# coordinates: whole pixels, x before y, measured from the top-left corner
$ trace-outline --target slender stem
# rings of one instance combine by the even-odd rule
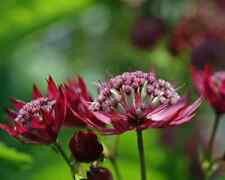
[[[137,141],[139,154],[140,164],[141,176],[141,180],[147,180],[146,169],[145,160],[144,151],[143,136],[142,131],[138,131],[137,129]]]
[[[118,166],[118,164],[115,158],[110,158],[110,162],[111,162],[113,168],[117,178],[117,180],[122,180],[122,179]]]
[[[116,157],[118,149],[120,138],[120,136],[116,136],[116,138],[112,148],[111,157],[109,159],[111,163],[117,178],[117,180],[122,180],[122,178],[118,165]]]
[[[214,144],[215,139],[217,131],[219,126],[220,118],[220,113],[215,113],[215,119],[212,132],[208,145],[208,150],[207,154],[209,158],[210,162],[212,158],[212,156]]]
[[[60,144],[56,142],[54,145],[54,146],[57,151],[61,156],[69,167],[71,172],[72,178],[74,180],[76,180],[75,174],[73,168],[73,167],[70,160],[69,159],[63,149]]]

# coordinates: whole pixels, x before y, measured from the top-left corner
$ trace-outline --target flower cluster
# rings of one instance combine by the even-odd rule
[[[192,70],[193,75],[193,79],[197,88],[197,89],[199,92],[201,94],[207,99],[210,104],[215,110],[216,112],[220,113],[224,113],[225,111],[225,101],[224,103],[225,95],[225,72],[223,71],[219,71],[213,72],[210,68],[209,66],[206,66],[203,71],[199,71],[194,68]]]
[[[129,72],[116,76],[108,81],[104,82],[98,84],[98,91],[99,95],[95,98],[91,97],[85,82],[81,77],[66,82],[59,86],[55,83],[51,77],[47,80],[48,88],[48,93],[45,97],[35,85],[33,89],[33,99],[27,103],[16,99],[12,99],[15,109],[6,109],[10,119],[13,120],[8,124],[0,124],[0,128],[4,130],[12,136],[25,143],[30,143],[52,145],[65,160],[70,168],[75,180],[76,175],[80,174],[79,168],[74,168],[73,163],[63,150],[58,141],[57,138],[61,128],[85,128],[85,130],[75,132],[70,141],[69,146],[70,150],[75,162],[79,162],[79,164],[86,163],[90,164],[90,169],[84,179],[89,180],[95,180],[99,179],[112,180],[113,178],[111,172],[107,169],[100,166],[101,162],[108,156],[104,154],[104,149],[99,139],[95,133],[96,130],[104,134],[120,134],[130,130],[134,130],[141,131],[147,128],[160,128],[180,125],[191,120],[195,113],[201,102],[201,97],[192,104],[188,104],[187,98],[181,97],[171,83],[162,79],[157,78],[154,72],[145,73],[140,70],[135,72]],[[215,81],[218,81],[215,75]]]
[[[50,144],[55,142],[59,131],[60,131],[62,125],[66,114],[66,98],[61,88],[58,88],[51,77],[49,77],[48,82],[48,96],[43,96],[36,86],[34,86],[33,93],[33,101],[26,103],[20,100],[12,99],[12,101],[15,107],[15,110],[7,109],[6,110],[10,119],[12,120],[10,124],[6,125],[4,124],[0,124],[0,128],[4,130],[14,137],[25,143]]]
[[[139,71],[135,72],[125,73],[109,80],[108,82],[100,83],[98,88],[99,94],[95,101],[91,103],[90,108],[96,115],[99,122],[105,123],[105,127],[98,126],[95,122],[87,118],[87,123],[92,127],[98,129],[104,133],[115,134],[119,134],[132,129],[141,130],[148,128],[160,128],[174,126],[188,122],[194,115],[201,102],[201,99],[196,100],[193,104],[189,105],[186,97],[180,97],[173,86],[168,82],[164,80],[156,78],[155,73],[146,73]]]

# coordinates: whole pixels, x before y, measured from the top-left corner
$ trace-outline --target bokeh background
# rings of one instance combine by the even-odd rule
[[[189,94],[194,100],[197,96],[192,85],[190,70],[190,51],[185,51],[176,56],[171,49],[170,43],[174,28],[182,21],[182,17],[190,15],[197,10],[195,5],[197,1],[182,0],[62,0],[9,0],[1,1],[0,10],[0,100],[2,107],[11,106],[8,98],[12,96],[29,101],[33,83],[37,84],[44,92],[46,88],[46,78],[51,74],[58,83],[71,78],[78,74],[82,75],[86,80],[92,94],[96,95],[96,88],[94,82],[98,80],[103,80],[119,73],[135,70],[141,70],[145,71],[154,70],[162,78],[172,81],[179,89],[181,93]],[[194,161],[201,148],[199,137],[203,135],[202,143],[207,139],[212,123],[213,111],[204,103],[194,121],[176,129],[145,130],[145,149],[149,176],[154,180],[188,180],[193,179],[200,180],[198,163]],[[0,135],[0,180],[7,180],[56,180],[70,179],[68,168],[61,158],[56,155],[50,147],[35,145],[27,145],[21,144],[1,130]],[[130,132],[121,136],[118,154],[118,161],[124,180],[134,180],[139,179],[139,168],[135,133]],[[160,17],[164,25],[163,29],[158,29],[164,36],[150,47],[139,47],[139,38],[144,38],[140,35],[133,35],[136,27],[141,33],[145,28],[142,23],[138,23],[140,16],[146,14],[151,17]],[[224,132],[225,123],[221,122],[216,151],[221,152],[225,149],[224,142]],[[63,129],[60,138],[68,152],[68,142],[75,129]],[[6,122],[7,118],[3,110],[0,111],[0,122]],[[111,145],[114,137],[104,137],[104,142]],[[106,161],[104,165],[111,168],[110,162]]]

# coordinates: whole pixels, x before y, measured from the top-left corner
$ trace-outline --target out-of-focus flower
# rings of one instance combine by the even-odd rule
[[[71,138],[70,143],[70,149],[72,153],[76,159],[77,160],[81,162],[91,162],[97,160],[101,157],[103,151],[103,147],[98,140],[96,134],[92,132],[88,131],[87,132],[81,131],[80,131]]]
[[[65,118],[66,112],[66,99],[62,90],[57,87],[55,83],[51,77],[49,77],[48,82],[48,96],[43,96],[36,86],[34,86],[33,93],[33,101],[26,103],[20,100],[12,99],[12,101],[15,107],[15,110],[7,109],[8,115],[11,121],[9,124],[0,124],[0,128],[4,130],[12,136],[25,143],[46,144],[50,144],[55,142],[59,131]]]
[[[165,32],[165,25],[163,19],[159,17],[151,16],[141,16],[140,18],[139,16],[135,23],[132,32],[132,42],[134,46],[135,47],[141,49],[148,49],[152,48],[155,45],[157,41],[161,39],[161,38]]]
[[[215,1],[217,4],[220,9],[221,7],[221,10],[225,10],[225,0],[215,0]]]
[[[173,33],[171,42],[170,47],[171,52],[176,55],[177,54],[181,51],[187,49],[187,48],[191,48],[199,45],[204,39],[205,33],[207,33],[203,31],[204,27],[204,24],[201,22],[202,21],[193,17],[189,18],[184,17],[186,18],[181,19],[181,22],[177,24]]]
[[[145,73],[141,71],[129,72],[117,76],[104,83],[99,84],[99,95],[95,101],[90,104],[89,108],[93,112],[99,121],[105,124],[106,127],[99,126],[89,118],[85,118],[87,123],[90,127],[96,128],[102,132],[108,134],[119,134],[131,130],[142,130],[148,128],[161,128],[179,125],[189,121],[194,117],[196,110],[200,105],[202,100],[200,98],[190,105],[189,105],[186,97],[180,97],[176,91],[170,83],[161,79],[157,79],[154,73]]]
[[[87,174],[87,180],[113,180],[113,178],[111,173],[108,169],[100,167],[92,167],[90,171]]]
[[[81,102],[83,102],[82,100],[88,101],[92,101],[92,98],[88,91],[86,84],[81,76],[77,78],[72,80],[64,84],[64,88],[65,92],[68,102],[67,115],[65,120],[64,125],[68,127],[80,126],[84,126],[85,124],[82,118],[84,114],[86,117],[88,113],[89,112],[85,105]]]
[[[192,67],[192,75],[194,83],[196,87],[200,94],[201,94],[206,98],[210,105],[214,108],[216,112],[220,113],[224,113],[225,111],[225,72],[223,71],[219,71],[213,72],[210,66],[205,66],[204,70],[199,70],[194,67]]]
[[[208,39],[198,47],[193,49],[191,57],[191,64],[196,68],[200,70],[203,70],[205,66],[205,65],[209,65],[213,67],[215,69],[220,69],[220,70],[225,68],[225,41],[218,40],[212,39]]]
[[[225,41],[225,25],[224,27],[225,20],[224,15],[220,12],[213,9],[208,5],[203,5],[201,3],[197,9],[197,13],[193,15],[184,17],[180,20],[176,26],[173,33],[170,44],[170,49],[172,53],[176,55],[182,51],[189,49],[195,48],[205,42],[205,40],[210,39],[214,39],[221,40]]]
[[[224,70],[225,66],[225,42],[221,41],[212,40],[208,40],[200,46],[194,49],[192,53],[192,76],[193,82],[199,93],[203,95],[208,101],[211,106],[218,112],[222,113],[225,112],[225,105],[224,101],[225,97],[225,74]]]

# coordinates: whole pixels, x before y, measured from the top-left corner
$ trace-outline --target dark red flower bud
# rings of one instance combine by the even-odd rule
[[[91,168],[91,169],[87,174],[87,180],[113,180],[112,174],[111,173],[108,169],[100,167],[96,167],[98,168]]]
[[[165,25],[162,19],[158,17],[139,17],[136,22],[133,28],[132,37],[132,41],[133,45],[137,48],[144,49],[148,49],[153,47],[157,41],[161,38],[165,31]]]
[[[103,147],[98,140],[96,134],[92,132],[88,131],[88,132],[81,131],[74,135],[70,141],[70,149],[72,153],[77,160],[81,162],[91,162],[99,159],[102,154],[103,150]]]

